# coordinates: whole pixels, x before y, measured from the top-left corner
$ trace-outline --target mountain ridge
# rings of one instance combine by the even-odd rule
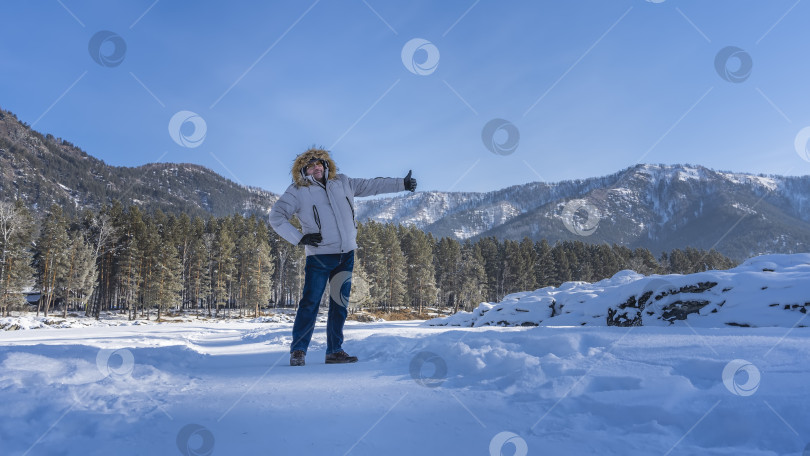
[[[67,141],[49,134],[43,135],[17,119],[14,114],[0,109],[0,199],[21,199],[36,211],[46,208],[55,202],[70,213],[89,209],[96,210],[117,200],[127,205],[134,204],[150,210],[161,210],[168,213],[186,213],[192,216],[223,216],[238,213],[243,215],[256,214],[266,216],[278,196],[259,188],[240,185],[201,165],[186,163],[150,163],[135,167],[124,167],[109,165]]]
[[[793,253],[806,251],[810,241],[810,176],[792,177],[711,170],[699,165],[664,165],[638,164],[606,176],[551,183],[536,182],[484,193],[464,193],[462,202],[453,206],[444,201],[429,206],[424,200],[442,198],[442,192],[386,198],[358,204],[358,219],[365,220],[410,222],[438,237],[449,236],[461,240],[492,236],[501,239],[546,239],[550,242],[574,240],[649,248],[653,253],[689,246],[717,250],[738,260],[762,253]],[[595,209],[598,224],[584,237],[568,227],[588,222],[588,211],[576,210],[566,215],[566,205],[579,203],[586,209]],[[403,220],[399,215],[409,213],[414,215]],[[780,234],[775,240],[768,240],[772,233]]]
[[[462,240],[493,236],[499,239],[545,239],[552,243],[573,240],[648,248],[655,253],[684,247],[713,248],[728,256],[740,260],[763,253],[793,253],[807,251],[810,244],[810,176],[792,177],[712,170],[698,165],[667,165],[637,164],[608,175],[553,183],[533,182],[485,192],[453,192],[433,191],[356,201],[357,220],[411,224],[436,236]],[[118,167],[107,164],[62,139],[36,132],[11,113],[0,109],[0,200],[21,199],[38,212],[55,203],[72,212],[98,208],[115,200],[153,210],[202,216],[267,215],[279,196],[262,188],[239,185],[204,166],[190,163],[150,163],[136,167]]]

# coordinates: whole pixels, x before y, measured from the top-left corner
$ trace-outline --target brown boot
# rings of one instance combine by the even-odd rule
[[[325,362],[327,364],[334,364],[353,363],[358,361],[358,357],[348,355],[346,352],[341,350],[341,351],[326,355]]]
[[[305,366],[305,352],[301,350],[295,350],[291,353],[290,362],[290,366]]]

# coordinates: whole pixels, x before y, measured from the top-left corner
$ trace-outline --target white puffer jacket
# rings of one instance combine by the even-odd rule
[[[319,149],[311,149],[298,157],[295,161],[292,171],[294,181],[274,205],[269,216],[270,225],[283,238],[293,244],[298,244],[304,234],[321,232],[323,240],[317,247],[306,245],[305,250],[306,255],[345,253],[357,249],[354,197],[367,196],[404,191],[404,178],[375,178],[371,179],[351,178],[342,174],[330,174],[336,167],[326,151]],[[325,164],[326,186],[304,173],[305,164],[312,158],[322,159]],[[294,214],[301,222],[303,234],[289,222]]]

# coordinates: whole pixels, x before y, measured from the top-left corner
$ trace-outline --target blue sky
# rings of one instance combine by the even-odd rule
[[[555,181],[605,175],[638,163],[692,163],[723,170],[790,175],[810,175],[810,164],[795,151],[794,139],[810,122],[810,68],[809,1],[670,0],[462,1],[306,0],[225,2],[170,0],[118,1],[34,0],[0,3],[0,105],[40,131],[62,137],[111,165],[136,166],[155,161],[199,163],[237,182],[281,193],[290,182],[289,168],[294,156],[313,144],[330,148],[342,172],[356,177],[403,176],[412,168],[421,190],[486,191],[533,181]],[[195,126],[187,121],[170,136],[169,121],[178,111],[191,111],[204,121],[205,137],[186,148],[179,139],[194,140]],[[494,119],[504,119],[489,139],[494,150],[511,141],[518,146],[500,154],[489,151],[481,137],[484,126]],[[721,66],[740,82],[725,81],[716,68],[717,53],[731,45],[740,49]],[[91,57],[91,40],[99,31],[112,31],[97,49]],[[423,44],[403,59],[403,48],[414,38]],[[752,63],[751,72],[739,67],[747,57]],[[123,55],[123,61],[108,61],[116,50]]]

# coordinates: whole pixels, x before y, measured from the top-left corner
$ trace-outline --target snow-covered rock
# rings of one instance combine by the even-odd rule
[[[736,268],[722,271],[709,271],[685,275],[658,275],[644,276],[631,271],[621,271],[612,277],[595,283],[567,282],[557,288],[551,287],[508,295],[500,303],[482,303],[473,312],[461,312],[448,317],[429,320],[425,324],[432,326],[570,326],[593,325],[624,326],[667,326],[675,324],[708,327],[738,326],[751,327],[778,326],[788,327],[801,326],[810,305],[810,253],[788,255],[774,254],[751,258]]]

